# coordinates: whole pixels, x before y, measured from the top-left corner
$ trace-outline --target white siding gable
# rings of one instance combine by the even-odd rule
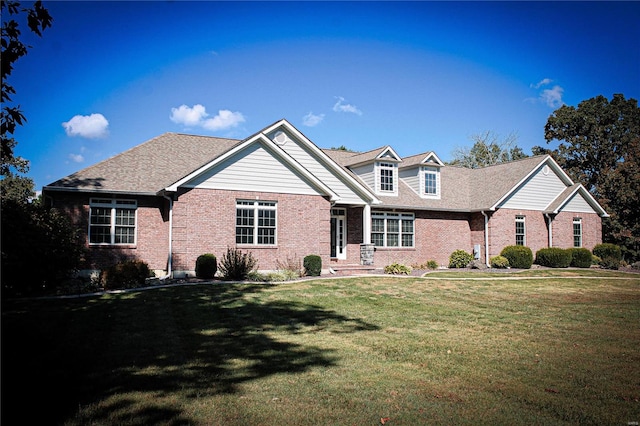
[[[501,203],[498,207],[503,208],[515,209],[538,210],[543,211],[567,186],[555,172],[549,167],[544,165],[511,194],[506,200]]]
[[[571,199],[559,210],[562,211],[571,212],[592,213],[595,211],[579,192],[578,192],[571,197]]]
[[[254,143],[201,175],[184,184],[185,187],[196,188],[252,191],[315,195],[319,193],[306,180],[276,157],[261,143]]]
[[[375,181],[374,163],[364,165],[350,169],[373,191],[375,191],[375,185],[376,179]]]
[[[340,203],[365,204],[365,201],[357,194],[338,176],[321,162],[315,155],[305,148],[301,142],[300,142],[288,132],[283,132],[280,128],[266,135],[303,167],[338,195]]]
[[[411,168],[407,168],[399,170],[399,176],[401,180],[402,180],[411,188],[418,194],[420,194],[420,182],[419,175],[420,175],[418,167],[413,167]]]

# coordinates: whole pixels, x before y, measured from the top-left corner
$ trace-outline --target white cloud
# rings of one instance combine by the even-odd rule
[[[95,113],[88,116],[77,115],[73,117],[67,122],[63,122],[62,124],[68,136],[73,137],[78,136],[86,138],[101,138],[108,135],[108,129],[109,121],[101,114]]]
[[[552,89],[544,89],[540,95],[540,99],[547,105],[552,108],[557,108],[561,107],[564,103],[562,99],[563,93],[564,93],[564,89],[558,85],[554,85]]]
[[[192,107],[186,105],[182,105],[177,108],[172,108],[170,119],[175,123],[184,125],[186,127],[201,127],[210,130],[221,130],[235,127],[246,120],[241,112],[233,112],[229,110],[219,110],[217,115],[211,118],[206,118],[210,116],[202,104],[197,104]]]
[[[236,127],[241,123],[246,121],[244,117],[240,112],[233,112],[229,110],[219,110],[217,115],[214,117],[206,120],[202,123],[202,127],[209,130],[219,130]]]
[[[338,100],[334,106],[333,107],[333,111],[338,112],[344,112],[353,113],[358,115],[362,115],[362,111],[360,110],[355,106],[351,104],[345,103],[345,99],[342,97],[336,97]]]
[[[184,125],[188,127],[198,125],[207,115],[204,105],[196,104],[191,108],[184,104],[179,107],[171,109],[171,114],[170,118],[173,122]]]
[[[553,82],[553,80],[548,78],[546,78],[535,84],[531,84],[530,87],[535,89],[539,89],[540,87],[548,85]]]
[[[304,125],[309,127],[313,127],[317,125],[321,122],[322,122],[325,116],[325,114],[319,114],[317,115],[310,112],[304,116],[303,119],[303,123]]]
[[[81,163],[84,162],[84,158],[83,155],[79,154],[75,154],[71,153],[68,157],[73,161],[77,163]]]

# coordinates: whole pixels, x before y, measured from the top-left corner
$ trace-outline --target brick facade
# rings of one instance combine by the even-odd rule
[[[201,189],[181,190],[174,204],[173,221],[173,269],[178,273],[193,273],[197,256],[206,253],[212,253],[220,258],[229,247],[237,247],[243,251],[250,251],[257,260],[259,270],[275,270],[277,262],[295,258],[303,259],[305,255],[316,254],[321,256],[323,265],[329,265],[330,247],[330,202],[323,197],[306,195]],[[237,200],[258,200],[275,201],[277,205],[277,246],[236,245],[235,233]]]
[[[601,219],[596,213],[584,213],[560,212],[554,219],[552,223],[552,234],[554,247],[568,248],[573,247],[573,219],[579,217],[582,222],[582,247],[592,250],[594,246],[602,242],[602,228]]]

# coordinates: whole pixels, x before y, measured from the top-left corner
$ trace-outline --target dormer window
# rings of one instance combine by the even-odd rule
[[[425,198],[440,198],[440,172],[438,167],[422,167],[421,186],[421,195]]]
[[[382,163],[382,162],[378,164],[379,174],[379,190],[382,192],[395,192],[395,180],[394,176],[395,172],[395,165],[392,163]]]

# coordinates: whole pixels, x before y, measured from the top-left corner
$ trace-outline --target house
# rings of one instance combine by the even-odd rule
[[[362,264],[380,268],[391,263],[422,264],[431,259],[447,266],[449,255],[458,248],[473,253],[486,264],[507,245],[523,244],[535,251],[544,247],[594,247],[602,238],[601,218],[608,215],[582,185],[574,183],[550,156],[537,156],[475,170],[445,165],[433,150],[403,158],[389,145],[362,153],[321,149],[285,120],[281,120],[242,140],[168,133],[43,187],[44,202],[67,212],[86,235],[88,251],[84,268],[94,271],[125,257],[145,260],[157,274],[179,276],[194,273],[196,257],[206,252],[221,255],[231,246],[252,252],[262,270],[275,269],[278,261],[314,254],[321,255],[324,270]]]

